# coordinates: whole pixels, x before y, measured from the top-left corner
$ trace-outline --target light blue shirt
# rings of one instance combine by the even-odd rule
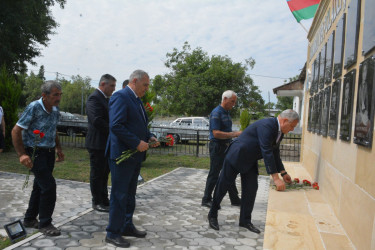
[[[41,99],[31,102],[25,109],[17,123],[17,126],[23,128],[22,135],[23,142],[25,147],[34,147],[34,144],[39,147],[47,148],[51,148],[55,147],[56,129],[60,114],[58,107],[53,106],[51,114],[46,110],[41,97]],[[40,136],[33,133],[34,130],[38,130],[46,135],[41,139]]]

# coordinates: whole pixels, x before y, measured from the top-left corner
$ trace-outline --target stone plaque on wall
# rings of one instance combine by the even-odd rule
[[[313,101],[313,97],[310,97],[309,102],[308,118],[308,124],[307,129],[308,131],[312,131],[312,123],[313,125],[312,119],[313,121],[312,116],[313,118],[312,113],[313,109],[312,107]]]
[[[372,142],[374,122],[374,100],[375,96],[374,91],[374,79],[375,81],[374,72],[375,64],[374,57],[370,57],[363,62],[360,66],[359,71],[359,76],[357,98],[354,135],[354,143],[362,145],[368,147],[372,147]]]
[[[321,134],[321,126],[322,118],[321,114],[323,105],[323,91],[321,91],[316,95],[318,96],[317,107],[318,105],[317,110],[317,120],[318,118],[317,123],[316,132],[319,134]]]
[[[351,128],[353,112],[353,102],[354,90],[355,78],[356,70],[353,70],[349,72],[344,76],[343,86],[342,105],[341,112],[340,133],[340,139],[347,141],[351,140],[350,139],[351,133]]]
[[[320,53],[320,58],[319,75],[319,82],[318,80],[319,89],[323,89],[324,87],[325,78],[325,73],[326,55],[326,48],[327,44],[326,43],[324,47],[323,45],[321,52]]]
[[[319,96],[320,95],[316,94],[313,99],[313,127],[312,125],[313,129],[313,132],[316,133],[317,133],[319,128],[318,119],[318,110],[319,104],[318,106],[319,100]]]
[[[327,136],[328,126],[329,111],[330,103],[331,87],[329,86],[327,87],[326,87],[322,93],[323,98],[322,99],[321,121],[321,125],[320,130],[322,135],[326,137]]]
[[[339,115],[340,99],[340,93],[341,79],[338,79],[333,83],[332,88],[331,99],[329,115],[329,136],[332,138],[336,139],[337,137],[338,119]]]

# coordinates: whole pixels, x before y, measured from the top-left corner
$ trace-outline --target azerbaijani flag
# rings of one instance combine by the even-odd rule
[[[293,14],[297,21],[298,22],[299,22],[303,19],[308,19],[313,18],[315,14],[319,4],[320,0],[287,0],[288,5]]]

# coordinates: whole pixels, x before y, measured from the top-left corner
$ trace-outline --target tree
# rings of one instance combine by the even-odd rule
[[[4,118],[6,126],[5,145],[5,152],[10,148],[12,144],[11,135],[11,131],[18,119],[18,111],[17,113],[19,99],[21,92],[21,88],[20,84],[16,82],[13,76],[9,74],[4,65],[0,71],[0,104],[4,111]]]
[[[277,96],[278,102],[277,100],[276,108],[281,110],[282,111],[286,110],[287,109],[292,109],[293,107],[293,97],[287,96]]]
[[[249,100],[254,100],[265,103],[259,93],[258,87],[253,84],[253,80],[246,73],[248,67],[253,68],[255,60],[250,58],[243,64],[234,62],[227,56],[214,55],[210,57],[199,47],[193,50],[186,41],[181,51],[175,48],[171,52],[166,55],[167,59],[165,65],[170,71],[170,73],[155,76],[153,80],[152,89],[157,95],[154,102],[158,105],[159,110],[164,110],[170,114],[181,115],[198,115],[205,116],[209,115],[213,108],[221,102],[222,93],[226,90],[230,89],[234,91],[238,94],[238,107],[248,105]]]
[[[63,9],[66,0],[21,0],[17,1],[9,0],[1,0],[0,17],[0,65],[6,65],[8,72],[15,74],[16,72],[25,73],[26,71],[26,66],[25,61],[35,65],[33,58],[41,55],[41,45],[46,47],[49,40],[49,35],[54,33],[52,30],[58,26],[51,14],[50,8],[57,2]]]
[[[83,78],[78,75],[76,76],[72,76],[72,82],[65,79],[61,79],[59,80],[62,86],[63,95],[61,99],[59,107],[61,111],[69,112],[72,113],[85,114],[85,108],[87,97],[96,89],[90,86],[91,79],[89,77]]]
[[[44,80],[42,81],[46,80],[44,75],[45,73],[44,65],[41,65],[37,76],[42,80]]]
[[[31,71],[30,76],[27,76],[25,80],[25,85],[23,89],[22,94],[26,99],[26,103],[27,105],[33,101],[39,99],[41,96],[41,87],[43,83],[43,80],[37,75],[36,75],[32,72]]]

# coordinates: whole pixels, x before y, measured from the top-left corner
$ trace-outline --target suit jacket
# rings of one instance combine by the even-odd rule
[[[89,149],[101,150],[105,150],[109,131],[108,102],[102,93],[97,89],[88,97],[86,104],[86,111],[88,119],[88,133],[87,131],[85,146]]]
[[[109,155],[110,159],[115,159],[121,155],[123,151],[136,148],[139,144],[141,139],[147,143],[151,136],[147,126],[148,122],[147,114],[143,106],[136,98],[132,90],[128,86],[114,93],[109,102],[109,136],[107,142],[106,155]],[[145,160],[146,152],[138,152],[124,162],[129,163],[138,163]]]
[[[280,140],[277,144],[276,142],[278,135],[278,125],[277,118],[267,118],[255,122],[246,128],[236,140],[232,142],[228,149],[224,160],[229,163],[240,173],[245,173],[252,167],[257,167],[257,161],[263,158],[266,166],[267,173],[270,174],[277,173],[284,169],[284,167],[280,157],[280,152],[279,148],[280,142],[283,137],[282,134]]]

